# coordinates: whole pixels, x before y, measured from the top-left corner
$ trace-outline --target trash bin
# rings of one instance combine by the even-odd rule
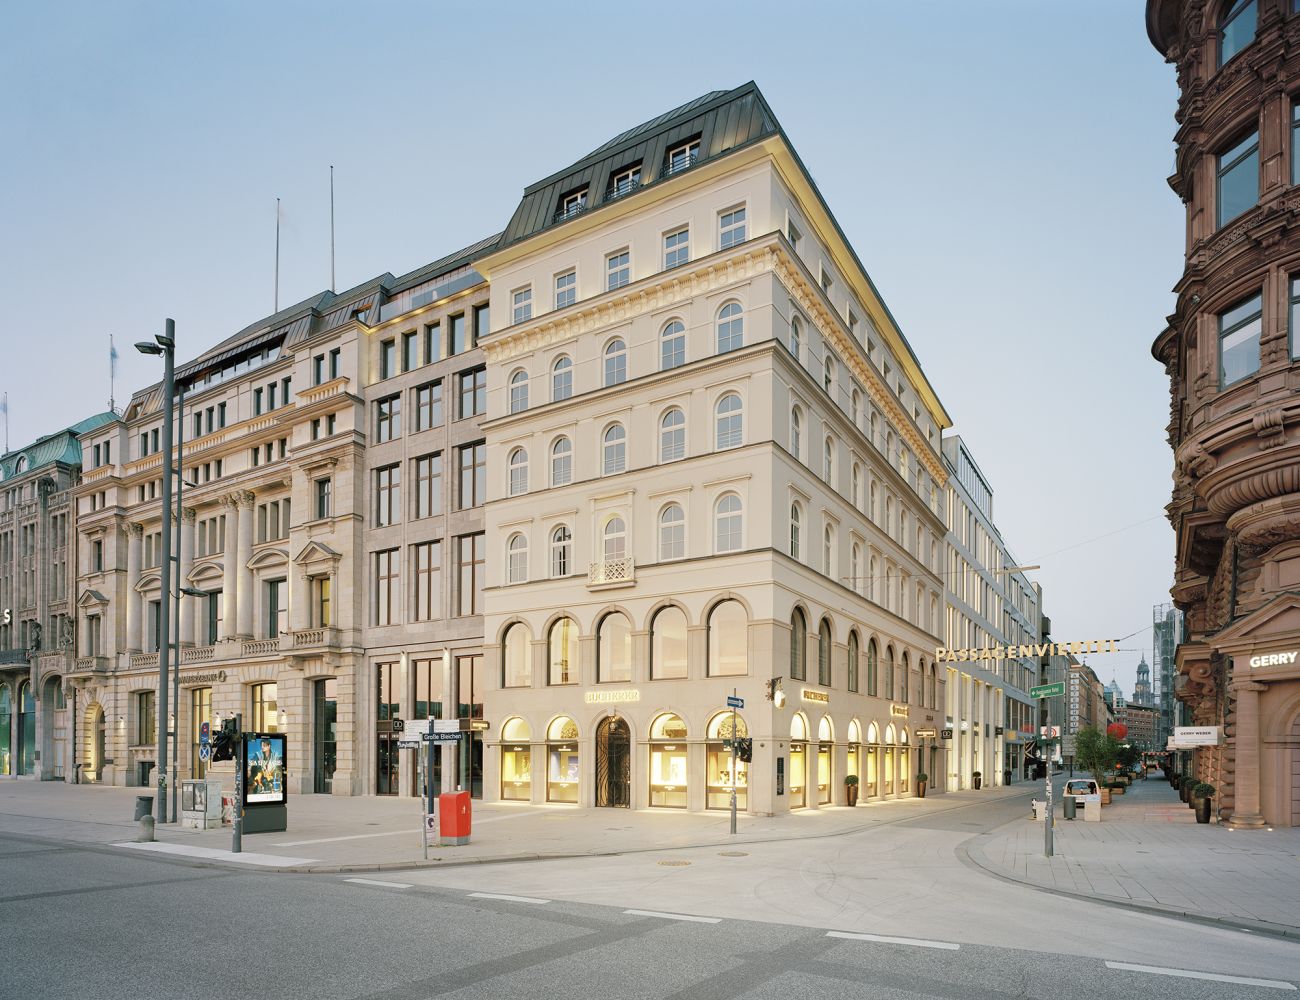
[[[1072,795],[1067,795],[1063,797],[1063,815],[1065,820],[1073,820],[1076,816],[1076,810],[1077,804],[1076,797]]]
[[[1011,785],[1013,777],[1013,769],[1007,768],[1004,772],[1004,785]]]
[[[469,843],[471,826],[470,794],[467,790],[441,794],[438,806],[439,837],[441,846],[460,846]]]
[[[150,795],[140,795],[136,797],[136,804],[134,820],[138,821],[144,817],[152,814],[153,810],[154,796]]]

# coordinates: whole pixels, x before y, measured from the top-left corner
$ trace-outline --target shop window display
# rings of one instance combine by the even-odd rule
[[[715,716],[709,725],[707,733],[707,780],[706,807],[710,809],[729,809],[733,777],[732,773],[733,755],[728,743],[733,737],[743,739],[749,736],[746,723],[742,717],[735,715],[735,730],[733,734],[732,712],[722,712]],[[737,809],[744,812],[747,808],[747,774],[748,764],[737,759],[735,763],[735,782]]]
[[[808,732],[806,722],[802,715],[795,715],[791,723],[790,744],[789,783],[790,808],[800,808],[807,805],[806,790],[807,763],[806,756]]]
[[[561,716],[552,722],[547,731],[548,768],[547,801],[577,804],[578,800],[580,765],[578,738],[578,729],[574,720]]]
[[[531,797],[531,729],[524,720],[516,718],[508,721],[502,728],[501,760],[501,799],[506,800],[529,801]]]
[[[677,715],[665,714],[655,720],[650,729],[650,806],[686,808],[688,787],[687,773],[688,759],[686,725]]]
[[[847,734],[848,747],[846,755],[846,776],[854,775],[859,777],[860,786],[865,779],[860,769],[862,760],[861,741],[861,731],[859,723],[855,720],[849,723]]]

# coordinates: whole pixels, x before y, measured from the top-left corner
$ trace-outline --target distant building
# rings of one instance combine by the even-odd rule
[[[1175,698],[1175,679],[1178,673],[1175,655],[1176,648],[1183,631],[1183,613],[1171,604],[1165,603],[1153,607],[1153,665],[1156,684],[1155,700],[1159,711],[1157,738],[1157,748],[1165,747],[1176,726],[1182,724],[1185,706]]]
[[[1151,669],[1143,657],[1137,669],[1137,678],[1133,694],[1132,702],[1143,707],[1154,707],[1154,700],[1151,679]]]
[[[1159,711],[1155,706],[1146,706],[1131,702],[1126,705],[1123,717],[1116,720],[1122,722],[1128,729],[1126,741],[1139,750],[1158,749],[1157,738]]]

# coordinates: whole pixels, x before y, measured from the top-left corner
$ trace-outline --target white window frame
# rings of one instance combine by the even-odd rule
[[[714,548],[715,554],[724,554],[743,550],[744,544],[743,534],[744,526],[743,522],[744,504],[740,496],[733,492],[727,492],[717,499],[713,506]],[[722,506],[733,503],[735,505],[724,511]],[[724,519],[726,523],[726,533],[724,537]],[[725,538],[727,545],[723,544]]]
[[[662,238],[663,250],[663,270],[669,270],[690,262],[690,233],[689,226],[685,225],[665,233]]]
[[[601,463],[602,475],[607,476],[621,473],[627,470],[627,431],[623,424],[616,422],[607,426],[602,433],[601,456]],[[617,437],[610,437],[617,431]]]
[[[602,386],[607,388],[622,384],[627,381],[627,357],[628,353],[626,340],[621,337],[615,337],[608,342],[602,352]]]
[[[675,501],[663,506],[657,519],[658,529],[658,552],[660,561],[670,561],[684,558],[686,553],[685,544],[685,515],[683,506]],[[676,519],[670,521],[665,518],[675,510],[677,515]]]
[[[529,462],[527,450],[522,447],[517,447],[510,452],[508,460],[508,496],[518,496],[528,492],[528,478]]]
[[[522,369],[518,369],[511,375],[509,383],[509,412],[512,414],[521,412],[527,409],[529,404],[529,380],[528,373]]]
[[[507,563],[506,572],[508,584],[518,584],[527,582],[528,574],[528,544],[526,536],[522,533],[514,533],[507,542]]]
[[[549,450],[552,488],[570,484],[573,480],[573,441],[566,435],[557,438],[553,441]],[[562,467],[563,479],[557,474]],[[563,451],[559,451],[561,445],[565,446]]]
[[[659,463],[668,463],[681,460],[686,457],[686,420],[684,410],[678,406],[673,406],[663,412],[659,421]],[[670,426],[668,422],[675,415],[678,419]]]
[[[631,282],[630,247],[624,247],[605,255],[606,292],[627,286]]]
[[[550,541],[550,572],[551,578],[561,578],[572,574],[573,569],[572,532],[566,524],[560,524],[552,528],[549,535]]]
[[[566,355],[561,355],[551,364],[551,394],[553,403],[571,398],[573,394],[573,361]],[[560,392],[561,385],[564,391]]]
[[[532,289],[530,285],[512,291],[512,321],[516,324],[529,320],[532,316]]]
[[[672,319],[662,327],[660,335],[660,371],[666,371],[684,365],[686,361],[686,331],[685,324],[679,319]],[[674,363],[670,364],[666,363],[671,357]]]
[[[577,289],[576,268],[571,268],[555,275],[553,285],[555,305],[555,309],[567,308],[577,302]],[[572,279],[564,284],[560,284],[566,279]]]
[[[744,443],[744,401],[738,392],[728,391],[717,400],[714,407],[714,449],[720,451],[742,447]],[[721,411],[722,405],[730,400],[734,400],[737,405],[725,413]],[[724,439],[723,424],[725,420],[727,426]]]
[[[725,250],[732,246],[745,242],[747,235],[747,204],[741,203],[719,212],[718,216],[719,224],[719,250]]]

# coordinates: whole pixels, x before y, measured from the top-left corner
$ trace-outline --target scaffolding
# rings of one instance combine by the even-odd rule
[[[1163,747],[1180,721],[1179,704],[1175,698],[1176,648],[1183,639],[1183,613],[1171,603],[1153,605],[1152,628],[1152,678],[1155,700],[1160,712],[1157,738],[1158,746]]]

